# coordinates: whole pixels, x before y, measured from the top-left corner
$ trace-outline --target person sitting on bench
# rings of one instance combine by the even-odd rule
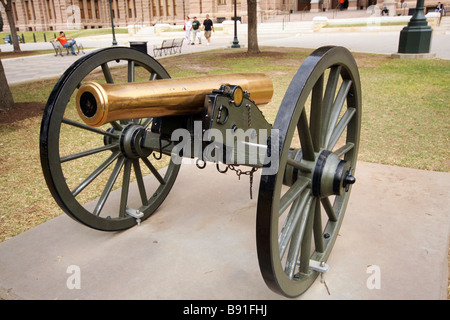
[[[71,38],[67,38],[66,39],[65,34],[62,30],[60,33],[60,36],[55,39],[54,42],[59,41],[62,46],[62,47],[66,48],[70,47],[72,55],[76,55],[74,48],[74,46],[76,43],[75,39]]]

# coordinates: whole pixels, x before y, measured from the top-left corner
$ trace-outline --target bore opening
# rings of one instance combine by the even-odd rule
[[[85,92],[81,95],[80,100],[80,108],[84,116],[91,118],[96,114],[97,110],[97,102],[93,94],[89,92]]]

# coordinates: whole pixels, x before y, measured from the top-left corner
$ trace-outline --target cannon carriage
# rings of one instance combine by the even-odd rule
[[[321,272],[326,271],[326,261],[331,252],[344,216],[354,178],[359,144],[361,117],[361,90],[357,66],[349,51],[341,47],[322,47],[313,52],[303,63],[289,85],[273,125],[267,121],[259,107],[270,101],[273,91],[271,80],[263,74],[233,74],[192,78],[171,79],[167,71],[152,57],[131,48],[115,47],[100,50],[79,59],[61,76],[50,95],[42,120],[40,138],[40,153],[43,172],[50,192],[62,210],[75,220],[91,228],[107,231],[125,230],[150,217],[164,201],[174,184],[183,159],[194,159],[200,169],[208,162],[216,164],[218,171],[223,173],[229,168],[251,177],[258,168],[261,175],[257,203],[256,234],[257,251],[261,274],[269,289],[288,297],[295,297],[305,292]],[[120,194],[115,211],[103,210],[116,186]],[[117,65],[125,66],[127,72],[124,79],[114,76]],[[150,176],[157,186],[152,189],[143,181]],[[134,189],[138,197],[130,196]]]

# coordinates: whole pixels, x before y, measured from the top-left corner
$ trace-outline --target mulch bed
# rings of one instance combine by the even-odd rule
[[[39,102],[21,102],[19,103],[15,103],[15,107],[12,109],[4,111],[5,110],[0,110],[0,125],[9,125],[15,122],[23,120],[29,118],[38,116],[42,116],[45,107],[45,103]]]

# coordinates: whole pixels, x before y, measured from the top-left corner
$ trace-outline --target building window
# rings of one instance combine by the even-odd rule
[[[156,17],[157,15],[157,9],[155,0],[152,0],[152,9],[153,17]]]
[[[218,5],[226,5],[226,0],[218,0]]]
[[[91,0],[86,0],[88,14],[88,18],[91,19],[92,19],[92,7]]]
[[[94,0],[95,12],[95,17],[96,19],[100,19],[99,8],[98,0]]]
[[[115,7],[117,11],[117,18],[120,19],[120,12],[119,7],[118,0],[116,0],[115,3]]]
[[[135,1],[133,0],[128,0],[128,14],[129,18],[136,17],[136,10]]]
[[[53,17],[51,7],[50,0],[47,0],[47,4],[48,14],[50,20],[54,18]]]
[[[13,2],[13,9],[16,22],[17,20],[18,22],[18,16],[17,11],[16,4],[17,3]]]
[[[28,20],[32,20],[31,10],[30,6],[30,2],[29,1],[25,1],[25,6]]]
[[[80,0],[79,3],[80,13],[80,17],[81,19],[85,19],[85,14],[84,5],[82,0]]]
[[[169,16],[171,15],[171,11],[170,0],[166,0],[166,15]]]
[[[31,3],[31,7],[33,16],[33,19],[36,20],[36,16],[35,9],[34,5],[33,0],[31,0],[30,3]]]

